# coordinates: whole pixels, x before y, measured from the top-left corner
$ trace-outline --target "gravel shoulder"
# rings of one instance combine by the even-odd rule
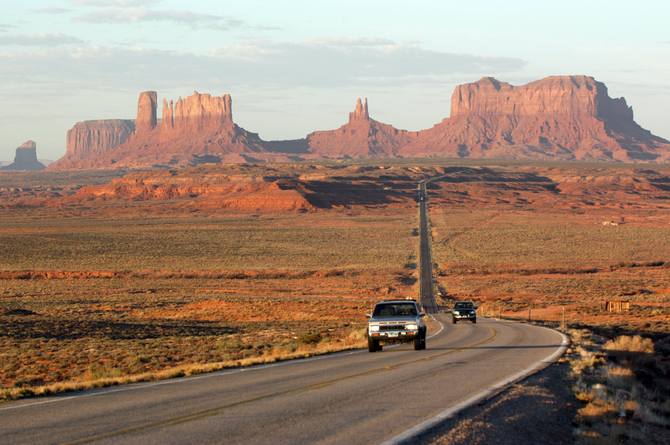
[[[570,387],[567,377],[569,364],[556,362],[539,372],[511,386],[492,398],[480,404],[466,409],[423,435],[408,442],[414,445],[488,444],[513,445],[521,443],[526,444],[573,444],[572,432],[574,427],[572,423],[579,407]]]

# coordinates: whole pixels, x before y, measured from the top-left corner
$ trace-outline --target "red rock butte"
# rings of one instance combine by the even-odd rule
[[[655,136],[635,123],[632,110],[623,98],[613,99],[609,97],[606,86],[588,76],[562,76],[546,78],[517,88],[489,77],[477,82],[456,87],[451,99],[451,116],[428,130],[421,131],[416,141],[404,147],[398,154],[404,156],[438,156],[507,159],[545,159],[590,161],[663,162],[670,160],[670,144],[665,140]]]
[[[6,166],[0,167],[0,170],[31,171],[39,171],[45,169],[45,165],[41,163],[37,160],[36,149],[36,144],[34,141],[30,140],[22,144],[16,149],[14,162]]]
[[[313,132],[306,137],[310,152],[325,157],[345,157],[362,158],[395,156],[402,147],[415,139],[418,133],[395,129],[390,125],[381,123],[370,118],[367,101],[363,104],[359,98],[354,112],[349,114],[349,122],[336,130]]]
[[[623,98],[611,99],[604,84],[586,76],[558,76],[547,78],[518,87],[486,77],[474,83],[457,86],[451,98],[451,116],[429,129],[416,132],[400,130],[370,118],[367,99],[358,101],[346,124],[335,130],[314,132],[301,139],[285,141],[262,141],[256,133],[247,132],[233,122],[231,96],[216,97],[197,93],[176,102],[162,100],[162,120],[157,119],[157,93],[152,91],[140,94],[136,120],[87,121],[78,123],[68,133],[67,154],[48,168],[54,169],[105,168],[172,168],[215,162],[278,161],[317,159],[432,156],[507,159],[565,160],[604,162],[670,162],[670,143],[642,128],[634,121],[632,110]]]
[[[163,100],[163,112],[161,121],[157,119],[157,92],[150,91],[141,93],[138,102],[137,120],[133,121],[88,121],[77,124],[68,134],[67,154],[55,163],[52,169],[102,168],[174,168],[210,162],[243,162],[248,160],[240,155],[266,152],[258,135],[246,131],[235,124],[232,119],[232,101],[230,95],[216,97],[196,92],[185,99],[179,98],[177,102]],[[131,122],[133,131],[127,135],[126,129],[132,127],[125,122]],[[112,140],[121,142],[113,144]]]

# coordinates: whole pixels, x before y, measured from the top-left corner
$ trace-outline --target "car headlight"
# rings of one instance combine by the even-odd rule
[[[418,328],[419,327],[415,324],[408,324],[404,327],[408,330],[417,330]]]
[[[380,331],[379,330],[379,326],[375,326],[377,325],[373,326],[370,326],[369,330],[372,332]]]
[[[454,311],[454,315],[460,315],[460,311]]]

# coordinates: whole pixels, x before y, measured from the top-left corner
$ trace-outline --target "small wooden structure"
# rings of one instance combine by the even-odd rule
[[[604,310],[611,312],[622,312],[630,310],[630,301],[605,301],[604,304]]]

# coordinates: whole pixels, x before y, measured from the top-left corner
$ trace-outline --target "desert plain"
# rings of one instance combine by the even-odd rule
[[[458,299],[473,300],[483,316],[534,322],[565,330],[584,329],[605,340],[625,335],[641,335],[654,341],[654,365],[650,375],[661,396],[667,392],[670,348],[670,166],[528,161],[425,159],[352,160],[311,164],[210,164],[175,170],[143,171],[57,171],[0,173],[0,379],[3,399],[157,378],[176,377],[210,370],[285,359],[364,346],[366,314],[376,301],[391,298],[418,298],[418,181],[438,177],[427,186],[436,295],[443,311]],[[606,302],[627,302],[631,308],[623,312],[606,311]]]

